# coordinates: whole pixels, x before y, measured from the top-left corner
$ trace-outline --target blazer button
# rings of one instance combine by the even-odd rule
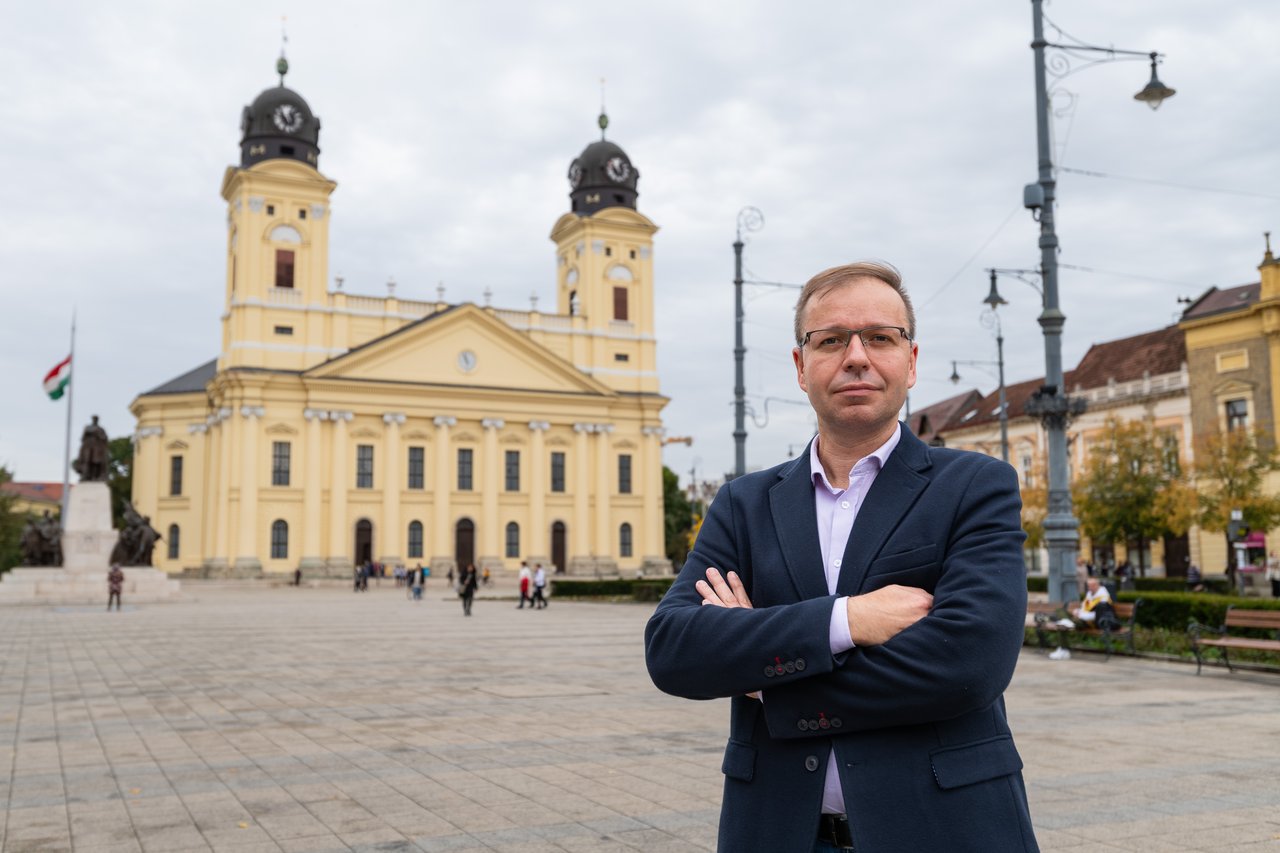
[[[795,667],[797,671],[803,671],[806,666],[805,660],[802,658],[798,658],[795,662]]]
[[[829,720],[825,718],[821,718],[819,721],[819,725],[821,729],[825,729],[829,728],[831,724]]]
[[[799,730],[803,731],[807,731],[809,727],[808,721],[802,719],[798,721],[798,726]]]
[[[805,767],[809,772],[813,772],[817,770],[819,765],[819,761],[817,757],[813,755],[810,755],[805,758]]]
[[[786,673],[790,674],[796,672],[796,663],[788,661],[784,666]]]
[[[832,728],[839,728],[842,726],[842,722],[841,718],[833,717],[830,721]]]
[[[775,668],[771,665],[764,667],[764,675],[769,678],[774,677],[775,673]]]
[[[814,719],[809,719],[808,724],[810,730],[817,731],[819,728],[819,724],[818,720]]]

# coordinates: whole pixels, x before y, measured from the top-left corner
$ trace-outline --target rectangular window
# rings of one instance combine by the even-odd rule
[[[566,456],[564,452],[551,452],[551,491],[554,493],[565,493],[565,460]]]
[[[291,446],[290,442],[277,441],[272,443],[272,486],[289,486],[291,474]]]
[[[277,520],[273,522],[271,530],[271,542],[270,551],[272,559],[286,559],[288,556],[288,524],[283,520]]]
[[[294,331],[292,326],[276,325],[274,328],[274,333],[278,335],[287,336],[292,336]]]
[[[505,453],[505,490],[511,492],[518,492],[520,489],[520,452],[517,450],[507,450]]]
[[[357,454],[356,488],[373,489],[374,446],[370,445],[357,445]]]
[[[1248,428],[1248,405],[1245,399],[1226,400],[1225,408],[1228,431]]]
[[[300,208],[298,212],[298,218],[301,220],[306,220],[307,216],[307,212],[305,208]]]
[[[408,556],[411,558],[422,558],[424,549],[423,546],[423,526],[421,522],[417,521],[413,521],[409,526],[408,533]]]
[[[170,481],[170,496],[179,496],[182,494],[183,480],[183,457],[179,455],[171,456]]]
[[[629,354],[625,353],[615,353],[614,358],[616,362],[629,362]]]
[[[619,557],[633,557],[633,542],[632,529],[629,523],[621,524],[619,546],[620,546]]]
[[[276,249],[275,288],[294,288],[294,260],[295,254],[293,250]]]
[[[620,454],[618,458],[618,470],[619,494],[630,494],[632,491],[632,458],[630,454]]]
[[[473,487],[473,450],[468,448],[459,448],[457,454],[457,490],[462,491],[470,491]]]
[[[168,531],[168,548],[167,555],[169,560],[175,560],[179,558],[180,550],[180,528],[175,524],[170,524]]]
[[[424,459],[424,447],[408,447],[408,488],[416,490],[424,489],[424,470],[425,466]]]
[[[628,299],[627,288],[614,286],[613,290],[614,312],[613,317],[615,320],[624,321],[628,320]]]

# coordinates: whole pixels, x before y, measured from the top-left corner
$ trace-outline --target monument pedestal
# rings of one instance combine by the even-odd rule
[[[108,595],[107,575],[118,534],[111,525],[111,496],[107,484],[102,482],[83,482],[71,486],[62,537],[64,566],[60,568],[18,567],[0,577],[0,603],[65,604],[105,603]],[[168,601],[179,596],[180,583],[153,567],[122,567],[125,575],[121,601],[129,603]]]

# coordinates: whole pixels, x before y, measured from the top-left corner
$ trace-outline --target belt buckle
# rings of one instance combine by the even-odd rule
[[[847,850],[854,850],[854,846],[851,829],[847,815],[823,813],[820,819],[818,838],[837,847]]]

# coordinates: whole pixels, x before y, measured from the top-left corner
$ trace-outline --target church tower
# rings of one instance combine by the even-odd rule
[[[337,185],[318,171],[320,120],[301,96],[283,84],[289,66],[282,54],[276,66],[281,83],[264,91],[242,111],[241,165],[226,168],[220,192],[228,205],[226,293],[221,351],[217,368],[246,367],[301,370],[329,358],[323,309],[327,303],[329,197]]]
[[[571,211],[559,218],[551,233],[557,252],[557,312],[571,317],[575,329],[587,333],[575,335],[572,359],[576,366],[617,390],[635,393],[658,393],[658,385],[654,331],[654,306],[652,248],[657,226],[636,210],[638,171],[622,148],[605,137],[609,119],[603,112],[598,119],[602,138],[587,145],[569,167]]]

